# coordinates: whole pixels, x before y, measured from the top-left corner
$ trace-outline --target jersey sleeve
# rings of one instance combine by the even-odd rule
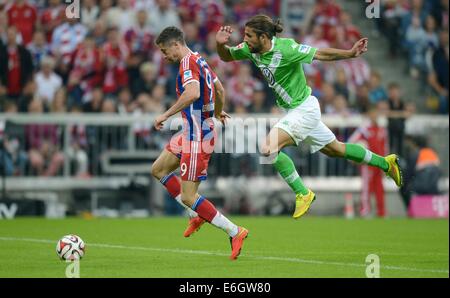
[[[229,47],[229,51],[234,60],[242,60],[247,59],[251,57],[251,53],[248,47],[247,43],[243,42],[238,45],[233,47]]]
[[[313,47],[303,44],[299,44],[295,41],[293,39],[289,39],[287,43],[287,54],[290,61],[295,62],[305,63],[309,64],[312,63],[314,57],[317,50],[317,48]]]
[[[186,85],[193,82],[199,82],[200,72],[200,70],[197,64],[198,63],[193,62],[188,56],[187,58],[183,59],[180,64],[180,71],[179,73],[181,77],[182,86],[184,87]]]

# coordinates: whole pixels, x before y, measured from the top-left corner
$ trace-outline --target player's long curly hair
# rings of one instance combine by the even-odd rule
[[[261,14],[253,17],[249,20],[246,22],[245,26],[251,28],[256,33],[258,37],[263,34],[267,35],[270,40],[274,35],[275,37],[277,33],[281,33],[283,31],[283,27],[280,19],[275,20],[277,21],[272,20],[269,16]]]

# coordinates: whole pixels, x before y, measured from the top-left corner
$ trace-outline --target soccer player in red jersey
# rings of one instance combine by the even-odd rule
[[[229,115],[223,111],[224,95],[222,84],[203,58],[197,53],[192,52],[186,45],[183,32],[175,27],[167,27],[159,35],[156,42],[166,60],[172,63],[179,63],[179,72],[176,80],[176,88],[178,99],[172,107],[155,119],[154,125],[157,130],[162,129],[165,121],[171,116],[181,112],[183,119],[183,133],[175,135],[152,166],[152,175],[164,185],[172,197],[182,204],[190,208],[190,222],[183,236],[188,237],[200,228],[205,221],[223,230],[229,235],[232,249],[231,260],[235,260],[240,253],[244,240],[248,234],[248,230],[233,223],[216,209],[212,203],[197,193],[201,181],[206,179],[208,165],[214,146],[214,126],[213,117],[218,118],[223,124]],[[181,184],[178,177],[173,173],[179,166],[181,171]]]

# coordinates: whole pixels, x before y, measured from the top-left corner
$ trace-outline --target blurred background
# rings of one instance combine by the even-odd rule
[[[204,56],[221,80],[226,90],[226,110],[236,119],[273,119],[283,115],[275,105],[274,96],[257,69],[249,63],[223,63],[215,51],[215,33],[223,23],[234,27],[233,45],[242,41],[243,26],[248,18],[258,13],[281,19],[285,29],[281,35],[315,47],[349,48],[361,37],[369,37],[369,52],[360,58],[329,63],[313,63],[304,67],[308,82],[321,105],[324,122],[333,130],[340,141],[360,142],[380,154],[394,152],[400,154],[405,177],[405,185],[400,191],[382,173],[341,160],[330,159],[319,153],[310,155],[307,146],[286,149],[307,185],[316,192],[319,198],[311,210],[311,214],[353,217],[448,217],[449,134],[448,103],[448,71],[449,51],[448,28],[448,0],[382,0],[369,2],[357,0],[248,0],[244,1],[182,0],[81,0],[79,10],[70,10],[77,18],[67,18],[66,9],[72,4],[59,0],[0,0],[0,166],[1,182],[0,219],[24,215],[34,215],[55,218],[69,216],[140,217],[170,215],[181,215],[185,212],[150,175],[150,166],[174,131],[155,132],[152,127],[153,119],[176,100],[175,81],[179,66],[166,64],[153,42],[165,26],[175,25],[183,29],[188,47]],[[293,195],[271,166],[260,164],[258,152],[214,154],[209,167],[209,179],[201,185],[201,191],[223,211],[230,214],[269,215],[291,214],[293,207]],[[251,123],[247,129],[236,131],[247,142],[261,141]],[[221,133],[225,128],[218,128],[221,141],[235,147],[237,138]],[[376,132],[376,139],[366,133],[371,129]],[[232,120],[227,129],[234,130]],[[368,11],[376,14],[370,19]]]

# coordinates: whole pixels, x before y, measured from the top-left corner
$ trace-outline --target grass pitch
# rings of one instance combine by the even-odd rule
[[[0,221],[0,277],[65,277],[66,263],[58,259],[55,250],[57,240],[65,234],[78,234],[86,242],[86,254],[80,263],[80,277],[197,277],[201,278],[216,277],[361,277],[366,277],[366,258],[370,253],[380,256],[380,277],[449,277],[449,220],[376,219],[368,220],[347,220],[340,218],[308,216],[299,220],[294,220],[288,217],[232,217],[233,221],[248,228],[250,232],[238,261],[229,261],[230,246],[227,234],[205,223],[200,231],[188,238],[182,236],[188,219],[180,217],[169,217],[142,219],[95,219],[87,220],[76,218],[57,220],[26,218]]]

